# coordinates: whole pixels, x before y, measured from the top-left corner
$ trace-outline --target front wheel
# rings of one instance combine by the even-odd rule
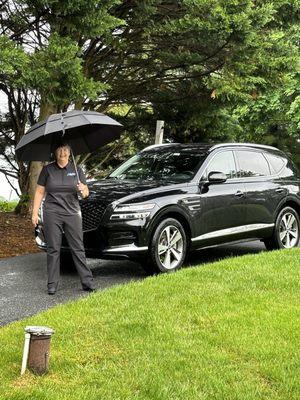
[[[184,228],[178,220],[171,218],[167,218],[160,223],[156,228],[149,247],[149,260],[144,267],[149,274],[150,270],[152,273],[159,272],[173,272],[179,269],[183,265],[187,250],[187,237]]]
[[[300,233],[299,235],[300,224],[299,217],[296,211],[291,207],[286,207],[281,210],[277,217],[273,234],[271,238],[264,240],[265,245],[268,250],[289,248],[293,248],[299,246]]]

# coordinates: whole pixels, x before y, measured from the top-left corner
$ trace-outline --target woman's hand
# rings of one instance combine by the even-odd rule
[[[37,226],[39,218],[38,217],[38,212],[42,201],[45,195],[45,187],[40,185],[37,185],[34,198],[34,201],[32,213],[32,224],[35,226]]]
[[[77,185],[77,189],[81,194],[83,198],[87,197],[89,194],[89,190],[87,186],[87,185],[84,184],[79,181]]]
[[[38,224],[38,221],[39,217],[38,219],[38,214],[34,214],[36,213],[32,214],[32,223],[34,226],[35,228]]]
[[[83,193],[84,189],[85,189],[85,185],[79,181],[77,185],[77,190],[82,193]]]

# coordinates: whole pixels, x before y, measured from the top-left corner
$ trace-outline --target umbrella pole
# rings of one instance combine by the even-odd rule
[[[79,183],[79,177],[77,167],[74,156],[71,146],[70,147],[72,158],[72,159],[74,166],[77,178],[77,182]],[[64,117],[64,113],[62,113],[61,116],[62,132],[62,138],[64,137],[65,133],[65,126]]]
[[[76,174],[78,184],[80,181],[78,171],[76,163],[73,152],[71,146],[70,147],[72,159],[74,166]],[[64,120],[63,116],[64,118],[64,113],[62,113],[61,116],[62,132],[62,138],[64,137],[65,133],[65,125]]]
[[[71,147],[70,151],[71,150],[72,159],[74,166],[77,178],[78,184],[80,181],[79,176],[76,163],[72,149]]]

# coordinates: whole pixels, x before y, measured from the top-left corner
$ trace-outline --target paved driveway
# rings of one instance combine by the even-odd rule
[[[82,291],[79,279],[76,273],[66,273],[62,274],[60,287],[55,296],[48,296],[46,289],[46,256],[43,252],[35,254],[15,257],[0,260],[0,327],[10,322],[30,316],[54,306],[89,294]],[[122,284],[134,280],[142,279],[146,276],[139,264],[127,261],[119,261],[87,260],[93,271],[96,287],[100,290],[110,287],[117,284]],[[223,246],[216,248],[198,251],[190,255],[187,263],[190,265],[196,265],[202,263],[211,262],[222,258],[250,253],[255,253],[263,250],[264,246],[259,242],[250,242],[238,245]]]

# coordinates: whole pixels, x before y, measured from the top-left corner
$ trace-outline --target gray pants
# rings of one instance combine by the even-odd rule
[[[44,212],[44,231],[47,244],[47,262],[48,284],[48,289],[56,289],[58,285],[60,273],[60,253],[63,231],[68,242],[71,251],[72,257],[81,281],[82,287],[85,288],[93,287],[93,278],[92,273],[86,263],[85,251],[83,243],[82,220],[80,214],[62,215],[52,212]]]

